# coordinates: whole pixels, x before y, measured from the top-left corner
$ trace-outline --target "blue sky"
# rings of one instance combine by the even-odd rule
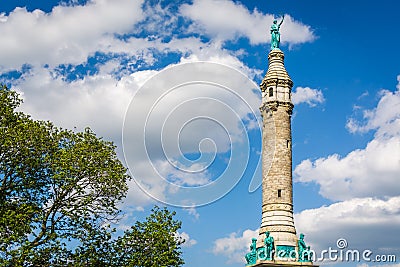
[[[24,101],[21,109],[38,119],[51,120],[61,127],[82,129],[88,125],[99,135],[116,142],[120,159],[127,163],[146,193],[132,180],[126,202],[121,206],[127,215],[118,227],[122,228],[147,215],[157,199],[170,204],[183,224],[180,234],[188,240],[183,249],[186,266],[244,266],[243,256],[261,221],[261,187],[254,191],[251,184],[260,180],[259,154],[261,150],[258,107],[261,100],[257,87],[266,71],[270,37],[268,31],[274,15],[286,14],[282,29],[281,49],[285,54],[285,66],[294,83],[293,91],[295,107],[292,121],[295,223],[298,233],[304,232],[306,241],[317,251],[335,247],[338,238],[345,238],[352,249],[369,249],[376,254],[395,254],[400,259],[400,137],[400,86],[398,17],[399,3],[390,0],[374,1],[231,1],[227,0],[161,1],[109,0],[73,1],[1,1],[0,6],[0,80],[22,94]],[[362,261],[349,263],[335,262],[339,266],[375,266],[379,263]],[[200,81],[169,91],[162,91],[187,82]],[[233,185],[224,187],[214,181]],[[136,134],[137,140],[128,134]]]

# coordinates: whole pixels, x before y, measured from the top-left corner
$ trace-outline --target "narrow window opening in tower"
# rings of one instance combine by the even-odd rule
[[[273,95],[273,88],[269,88],[269,97],[272,97]]]
[[[281,193],[283,193],[281,191],[283,190],[279,189],[278,190],[278,197],[281,197]]]
[[[287,140],[287,148],[290,148],[290,140]]]

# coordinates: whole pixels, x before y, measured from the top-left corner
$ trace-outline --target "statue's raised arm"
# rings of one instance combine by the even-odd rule
[[[271,31],[270,29],[271,35],[271,49],[279,48],[280,40],[280,32],[279,32],[281,24],[282,24],[284,19],[284,15],[283,14],[281,22],[278,25],[276,19],[274,19],[273,23],[271,26]]]
[[[282,24],[284,20],[284,13],[282,16],[282,19],[278,26],[279,29]]]

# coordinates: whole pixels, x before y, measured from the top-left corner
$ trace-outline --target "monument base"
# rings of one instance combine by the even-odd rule
[[[247,265],[245,266],[252,267],[319,267],[319,265],[315,265],[311,262],[307,262],[287,261],[277,261],[261,260],[257,260],[257,263],[253,265]]]

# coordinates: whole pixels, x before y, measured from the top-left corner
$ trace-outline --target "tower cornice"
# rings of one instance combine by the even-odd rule
[[[285,79],[280,78],[276,77],[270,78],[266,76],[265,77],[260,84],[260,88],[262,92],[265,92],[267,89],[268,88],[272,86],[277,86],[286,87],[291,89],[293,87],[293,83],[290,77]]]
[[[265,76],[260,85],[260,89],[262,93],[262,101],[261,110],[262,110],[268,107],[269,109],[274,110],[274,105],[279,107],[279,104],[274,102],[287,103],[282,105],[288,105],[289,109],[288,110],[290,116],[293,108],[291,101],[291,91],[293,86],[293,82],[287,72],[284,65],[284,53],[280,49],[276,48],[271,50],[268,56],[269,61],[268,64],[268,69]]]
[[[260,90],[264,91],[270,86],[280,86],[287,87],[291,89],[293,85],[293,82],[287,72],[284,65],[284,53],[279,49],[277,48],[270,51],[268,55],[268,60],[269,64],[267,72],[263,80],[260,85]]]

